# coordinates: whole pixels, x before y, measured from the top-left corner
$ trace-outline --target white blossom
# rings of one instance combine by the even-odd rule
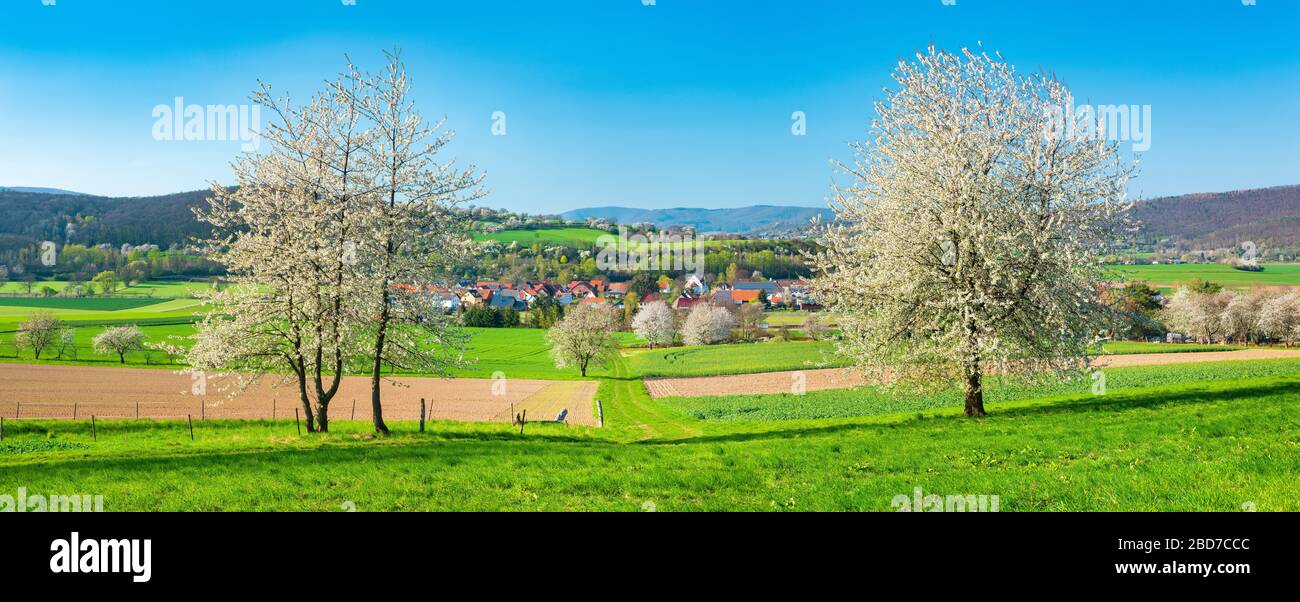
[[[965,50],[954,54],[930,47],[911,62],[901,61],[894,76],[897,84],[875,108],[877,115],[869,141],[854,145],[856,160],[843,168],[854,182],[837,190],[831,205],[837,220],[823,229],[824,252],[814,259],[818,274],[812,286],[842,330],[840,350],[878,382],[965,383],[968,415],[984,415],[982,382],[985,372],[1078,373],[1087,366],[1093,342],[1108,323],[1099,296],[1100,260],[1127,231],[1125,188],[1136,166],[1121,161],[1117,143],[1097,136],[1083,141],[1051,131],[1053,109],[1072,105],[1072,96],[1062,83],[1044,74],[1022,76],[999,56]]]
[[[675,339],[676,333],[675,315],[672,309],[663,301],[653,301],[642,306],[635,316],[632,322],[632,330],[646,340],[650,347],[671,345]]]

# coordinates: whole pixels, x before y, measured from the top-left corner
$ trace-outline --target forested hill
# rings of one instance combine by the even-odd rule
[[[1262,249],[1300,249],[1300,185],[1276,187],[1215,193],[1200,193],[1141,201],[1135,208],[1135,217],[1142,222],[1144,235],[1150,239],[1165,238],[1183,248],[1190,249],[1234,248],[1246,241],[1252,241]]]
[[[47,240],[87,244],[137,245],[151,243],[164,248],[176,243],[185,244],[194,236],[207,234],[208,228],[194,219],[191,208],[211,194],[206,190],[177,193],[162,196],[114,198],[80,194],[21,192],[0,189],[0,237],[9,245]],[[72,224],[71,237],[67,228]]]

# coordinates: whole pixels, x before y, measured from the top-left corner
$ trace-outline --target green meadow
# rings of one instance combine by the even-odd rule
[[[546,246],[567,246],[575,248],[588,248],[596,244],[598,237],[609,234],[605,231],[587,228],[576,227],[574,228],[557,228],[526,230],[507,230],[491,233],[481,232],[474,234],[474,239],[479,241],[492,240],[505,244],[516,242],[521,246],[527,247],[537,243]]]
[[[1233,289],[1246,289],[1257,286],[1300,286],[1300,263],[1265,263],[1263,272],[1253,272],[1238,270],[1224,264],[1174,264],[1109,266],[1116,280],[1143,280],[1156,287],[1164,289],[1173,289],[1189,284],[1194,280],[1211,281]]]
[[[625,375],[601,379],[609,426],[604,429],[531,424],[524,434],[508,425],[435,423],[423,434],[410,423],[396,423],[394,435],[376,438],[365,423],[336,421],[329,435],[297,435],[291,422],[198,422],[192,442],[183,421],[101,422],[93,438],[88,422],[6,421],[0,448],[0,491],[103,495],[105,509],[122,511],[301,510],[334,511],[491,510],[731,511],[890,510],[895,495],[911,495],[915,488],[941,495],[998,495],[1001,511],[1239,511],[1248,503],[1260,511],[1300,510],[1300,454],[1295,453],[1300,425],[1299,376],[1276,376],[1120,390],[1103,396],[1077,395],[995,403],[988,418],[969,420],[952,407],[851,419],[699,421],[635,392]]]

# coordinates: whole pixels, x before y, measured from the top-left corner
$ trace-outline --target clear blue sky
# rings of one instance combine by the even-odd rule
[[[109,195],[147,195],[202,188],[211,180],[230,182],[228,163],[240,150],[237,142],[156,142],[151,135],[153,107],[179,96],[198,104],[243,103],[259,78],[302,98],[342,67],[345,52],[364,67],[379,68],[382,48],[403,47],[423,112],[430,117],[446,116],[458,137],[449,152],[486,170],[492,195],[486,205],[546,213],[594,205],[727,207],[754,204],[822,205],[832,180],[831,159],[848,159],[847,142],[866,136],[872,105],[898,59],[933,41],[950,49],[982,43],[1024,69],[1050,68],[1069,83],[1081,103],[1152,105],[1152,143],[1133,193],[1150,196],[1300,183],[1300,1],[1185,0],[1012,2],[964,0],[945,7],[940,0],[849,1],[665,0],[644,7],[641,0],[430,0],[282,1],[60,0],[52,7],[35,0],[1,0],[0,22],[0,185],[48,186]],[[807,115],[807,136],[791,136],[790,115],[798,109]],[[491,136],[492,112],[506,112],[508,136]]]

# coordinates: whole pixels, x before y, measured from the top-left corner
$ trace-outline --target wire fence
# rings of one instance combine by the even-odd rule
[[[98,419],[141,419],[162,420],[191,418],[195,420],[291,420],[305,415],[298,400],[273,400],[269,403],[231,403],[197,399],[191,402],[132,402],[128,401],[80,402],[36,402],[0,401],[0,417],[13,420],[75,420],[88,419],[92,416]],[[331,404],[328,415],[330,420],[373,420],[372,408],[368,399],[337,401]],[[391,402],[386,400],[382,410],[385,420],[412,421],[421,419],[420,401]],[[430,403],[425,416],[430,419],[449,418],[440,415],[439,408]]]

